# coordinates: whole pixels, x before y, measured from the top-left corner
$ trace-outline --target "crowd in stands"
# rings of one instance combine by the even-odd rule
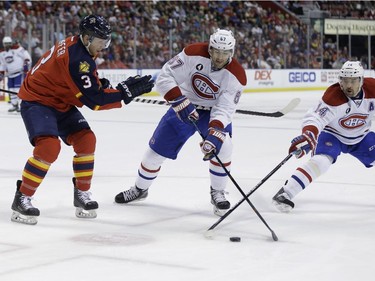
[[[46,24],[52,24],[58,21],[64,28],[64,34],[56,35],[55,41],[78,32],[79,21],[88,14],[99,14],[108,19],[113,29],[111,46],[98,59],[99,68],[159,68],[168,60],[190,43],[208,40],[210,35],[218,28],[227,28],[233,31],[237,40],[235,56],[245,68],[339,68],[342,62],[349,59],[347,46],[340,46],[338,54],[335,38],[321,38],[321,33],[313,29],[308,33],[306,24],[293,13],[263,7],[256,1],[1,1],[0,6],[0,38],[9,35],[31,51],[34,64],[46,49],[42,51],[42,27]],[[367,1],[314,1],[321,10],[326,10],[338,17],[351,17],[361,19],[375,19],[375,3],[363,4]],[[290,10],[297,10],[302,1],[279,1]],[[307,34],[312,38],[307,40]],[[364,47],[367,39],[364,39]],[[30,36],[29,27],[32,31]]]

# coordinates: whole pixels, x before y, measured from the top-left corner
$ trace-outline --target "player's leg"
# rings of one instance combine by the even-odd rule
[[[120,193],[115,196],[115,202],[121,204],[128,203],[145,199],[148,195],[148,190],[158,175],[162,164],[166,158],[172,159],[176,159],[179,152],[187,140],[194,134],[195,130],[194,126],[183,123],[177,117],[175,113],[172,109],[169,109],[166,114],[162,117],[149,142],[149,147],[146,151],[143,157],[140,165],[138,169],[138,175],[133,186],[129,189]]]
[[[12,78],[8,78],[8,87],[9,91],[11,91],[17,93],[19,92],[22,82],[22,74]],[[11,108],[7,111],[10,112],[20,112],[19,101],[19,99],[17,94],[9,94],[10,101],[11,105]]]
[[[292,200],[297,194],[303,190],[314,180],[327,171],[332,164],[336,162],[337,158],[341,153],[344,146],[337,138],[330,134],[323,132],[319,136],[315,154],[306,163],[296,169],[296,170],[292,175],[285,183],[283,187],[278,191],[272,199],[273,203],[278,210],[282,212],[289,212],[294,208],[294,204]]]
[[[226,199],[225,195],[227,192],[225,191],[228,180],[228,176],[226,172],[219,163],[215,156],[209,162],[210,190],[211,199],[211,203],[213,206],[214,215],[223,216],[230,207],[230,202]],[[232,124],[229,124],[225,129],[226,135],[225,139],[219,152],[217,155],[226,169],[229,173],[231,169],[231,162],[233,146],[232,141]],[[210,112],[208,111],[200,110],[199,113],[200,118],[199,121],[198,126],[204,137],[208,131],[208,127],[210,119]]]
[[[138,176],[136,177],[135,184],[129,189],[120,193],[115,196],[115,202],[120,204],[129,203],[135,201],[141,201],[147,198],[148,194],[148,190],[151,185],[158,175],[162,164],[166,158],[166,157],[160,155],[154,151],[149,147],[146,151],[139,166],[138,171]]]
[[[230,202],[226,199],[225,195],[225,191],[228,180],[228,175],[218,162],[215,157],[210,160],[209,165],[209,170],[211,186],[210,190],[211,198],[211,203],[213,206],[214,214],[221,216],[230,208]],[[231,138],[228,132],[218,155],[218,157],[224,165],[226,169],[230,172],[231,168],[231,160],[233,147]]]
[[[33,156],[29,158],[25,165],[22,176],[22,180],[17,181],[17,188],[12,207],[13,212],[12,221],[30,224],[37,224],[36,217],[40,214],[38,209],[32,206],[31,202],[31,198],[35,193],[46,175],[51,165],[58,157],[61,147],[60,142],[57,136],[58,133],[55,113],[49,108],[35,103],[23,102],[21,107],[21,114],[29,135],[29,140],[34,147]]]
[[[375,133],[373,132],[369,132],[361,142],[356,145],[352,147],[348,153],[354,156],[355,157],[360,161],[368,168],[374,167],[375,163]]]
[[[70,145],[73,147],[75,154],[72,161],[74,176],[72,180],[73,182],[74,197],[73,204],[76,208],[76,216],[80,218],[94,218],[97,216],[96,209],[98,209],[98,203],[91,199],[91,194],[90,190],[91,186],[91,181],[93,176],[94,162],[94,157],[96,145],[96,137],[86,121],[82,122],[84,118],[77,108],[73,108],[68,112],[63,114],[60,119],[59,124],[59,130],[60,136],[66,144]]]

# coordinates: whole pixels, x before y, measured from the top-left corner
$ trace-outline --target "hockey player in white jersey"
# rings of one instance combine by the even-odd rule
[[[326,90],[318,105],[314,108],[309,110],[302,121],[302,134],[293,139],[288,153],[294,153],[298,159],[312,150],[312,157],[304,164],[297,169],[273,198],[273,202],[277,209],[283,212],[290,212],[294,207],[293,198],[319,176],[327,171],[330,166],[335,163],[340,153],[346,153],[355,157],[369,169],[375,165],[375,133],[371,131],[371,121],[374,117],[375,107],[375,78],[364,78],[364,69],[359,61],[346,61],[339,72],[339,82],[332,85]]]
[[[5,36],[2,41],[4,48],[0,53],[0,81],[3,80],[5,75],[7,75],[8,81],[8,90],[18,93],[25,76],[31,65],[31,57],[29,53],[23,47],[18,44],[13,44],[11,37]],[[19,112],[19,101],[18,96],[14,94],[10,94],[10,100],[12,107],[7,111],[12,112]]]
[[[167,158],[175,160],[184,143],[196,132],[195,124],[204,136],[204,140],[199,144],[204,155],[203,160],[209,161],[209,171],[211,183],[210,192],[215,214],[220,216],[230,208],[230,203],[225,197],[225,189],[228,177],[213,155],[214,151],[229,171],[231,166],[232,144],[232,118],[244,87],[247,82],[245,71],[233,56],[235,45],[235,38],[230,30],[219,29],[210,36],[209,43],[197,43],[189,45],[181,52],[164,65],[156,82],[157,91],[172,105],[160,121],[149,142],[149,146],[140,164],[134,186],[127,190],[118,194],[115,198],[116,203],[122,204],[145,199],[148,195],[149,188],[158,175],[163,161]]]

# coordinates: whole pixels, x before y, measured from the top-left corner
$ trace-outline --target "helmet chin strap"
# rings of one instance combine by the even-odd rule
[[[89,49],[89,47],[91,44],[91,40],[88,40],[88,44],[86,46],[83,39],[82,34],[80,36],[81,43],[82,42],[86,49],[92,57],[94,55],[92,54],[91,53]]]

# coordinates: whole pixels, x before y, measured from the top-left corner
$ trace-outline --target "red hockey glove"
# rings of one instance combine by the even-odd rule
[[[185,123],[189,124],[192,122],[198,121],[199,117],[199,115],[195,107],[186,96],[182,95],[169,102],[179,119],[183,121]]]
[[[214,127],[210,127],[208,130],[208,134],[204,141],[200,143],[201,149],[204,155],[203,160],[205,161],[210,160],[214,157],[214,153],[218,154],[219,153],[226,136],[224,131],[220,128]]]
[[[291,141],[291,145],[289,149],[289,154],[293,152],[298,159],[309,153],[310,151],[315,149],[317,141],[317,139],[314,133],[310,131],[307,130],[302,133],[302,135],[296,137]]]

